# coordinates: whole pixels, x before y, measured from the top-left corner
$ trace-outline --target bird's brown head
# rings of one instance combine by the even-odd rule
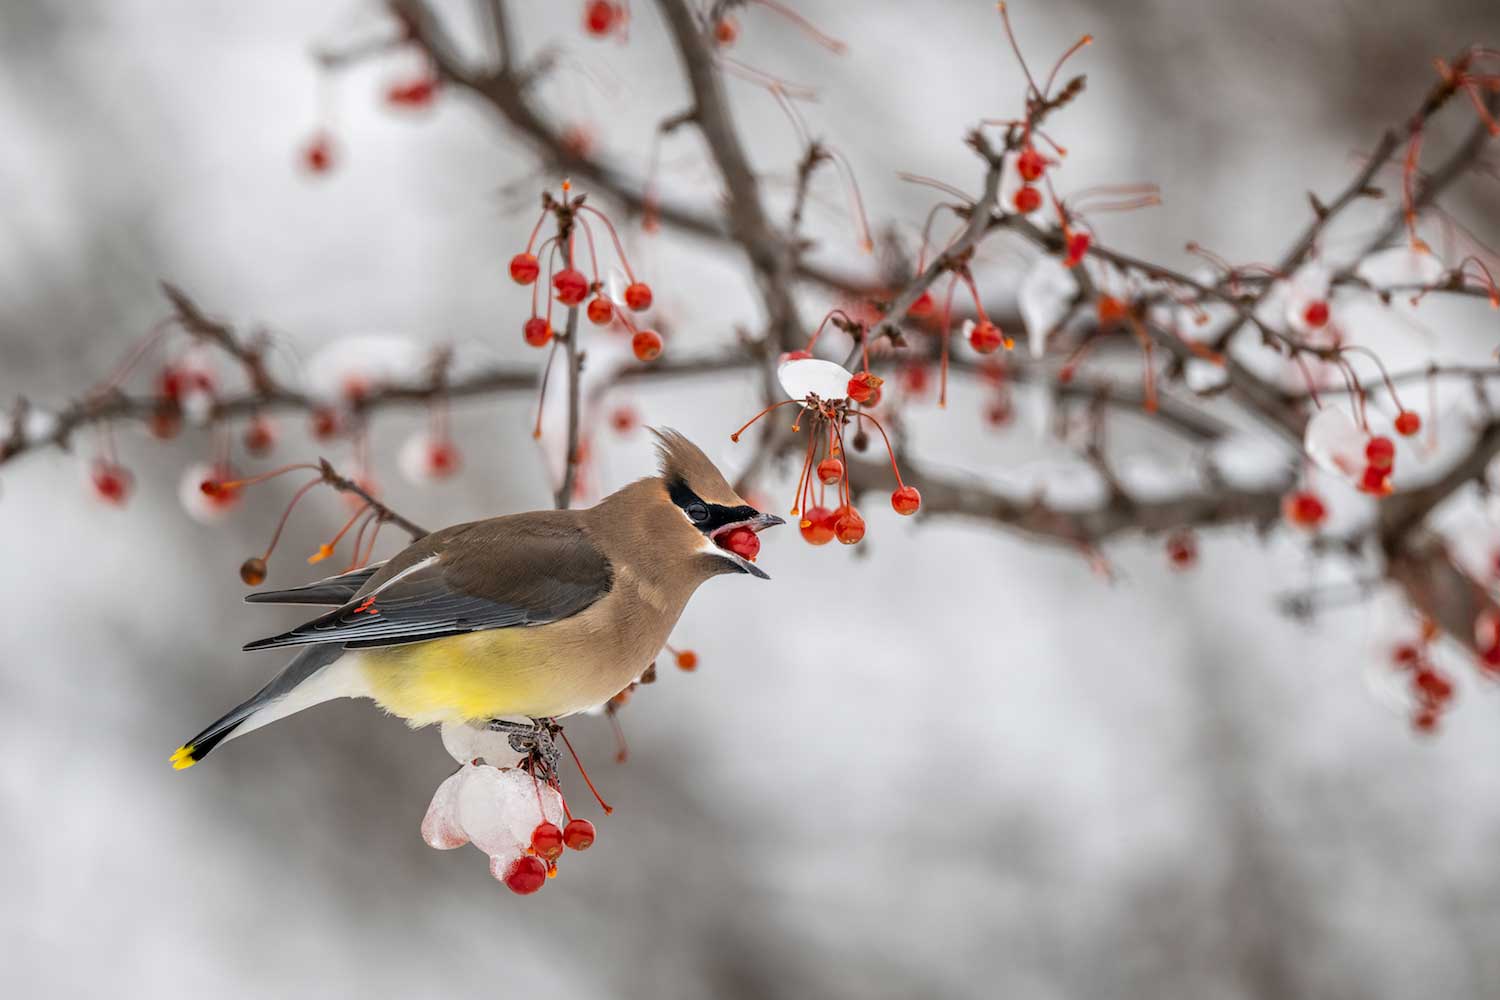
[[[769,527],[784,523],[783,518],[760,512],[739,496],[717,468],[699,448],[678,432],[668,429],[655,429],[660,463],[659,479],[671,504],[686,524],[699,534],[698,550],[708,574],[739,572],[769,580],[769,575],[752,562],[759,547],[755,534]]]

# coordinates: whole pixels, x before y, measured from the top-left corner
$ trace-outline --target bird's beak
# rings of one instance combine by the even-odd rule
[[[774,526],[785,524],[784,519],[776,515],[764,513],[758,513],[751,517],[733,524],[725,525],[714,532],[714,539],[738,528],[747,527],[757,533]],[[739,571],[759,578],[769,580],[769,574],[753,562],[723,547],[717,547],[716,554],[731,560]]]

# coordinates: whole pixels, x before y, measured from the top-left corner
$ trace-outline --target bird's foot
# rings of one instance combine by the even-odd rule
[[[512,750],[526,755],[525,765],[537,776],[551,783],[556,783],[560,754],[554,738],[560,727],[554,719],[535,719],[529,724],[500,719],[490,720],[487,726],[489,730],[506,734]]]

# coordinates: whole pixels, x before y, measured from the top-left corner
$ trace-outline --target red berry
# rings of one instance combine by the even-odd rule
[[[1365,456],[1371,468],[1381,470],[1389,470],[1393,464],[1395,453],[1395,444],[1390,438],[1383,436],[1375,436],[1368,442],[1365,451]]]
[[[256,417],[245,428],[243,439],[244,446],[247,452],[253,456],[262,456],[270,452],[276,443],[275,429],[269,420],[263,417]]]
[[[1078,266],[1084,258],[1091,244],[1091,235],[1086,232],[1076,232],[1068,235],[1066,243],[1066,254],[1063,265],[1069,268]]]
[[[153,410],[148,425],[149,432],[156,438],[160,440],[168,440],[176,436],[181,430],[182,422],[179,409],[173,403],[164,403],[159,405]]]
[[[836,511],[834,526],[834,533],[839,542],[846,545],[856,544],[864,537],[866,530],[865,522],[860,514],[853,507],[845,506]]]
[[[436,95],[438,85],[437,80],[431,77],[426,77],[404,82],[393,83],[386,91],[386,102],[395,107],[413,108],[424,107],[432,103]]]
[[[587,820],[579,818],[574,818],[567,823],[563,832],[564,843],[569,850],[582,851],[588,849],[594,842],[596,838],[596,832],[594,824]]]
[[[1436,710],[1429,708],[1423,708],[1414,713],[1412,720],[1413,729],[1428,735],[1436,730],[1439,719],[1439,715]]]
[[[999,327],[987,319],[983,319],[972,327],[969,334],[970,344],[976,352],[983,354],[990,354],[1000,349],[1005,343],[1005,336]]]
[[[836,515],[827,508],[817,506],[804,510],[800,524],[801,535],[809,544],[820,546],[832,540],[835,534],[835,525]]]
[[[597,37],[602,37],[610,33],[623,17],[623,11],[618,3],[607,0],[591,0],[584,6],[584,27],[587,32]]]
[[[330,170],[334,163],[334,147],[331,137],[326,133],[321,132],[314,135],[301,151],[301,160],[303,167],[311,173],[322,174]]]
[[[539,262],[535,256],[527,251],[516,255],[510,260],[509,269],[510,275],[515,282],[522,285],[530,285],[536,281],[540,272]]]
[[[321,441],[326,441],[337,435],[341,428],[341,421],[337,411],[327,407],[320,407],[313,410],[310,416],[311,431],[315,439]]]
[[[1290,524],[1302,528],[1316,528],[1325,520],[1327,513],[1326,506],[1318,495],[1312,491],[1302,490],[1288,495],[1283,502],[1283,515]]]
[[[1414,686],[1420,696],[1434,704],[1440,704],[1452,698],[1454,691],[1451,681],[1441,674],[1431,669],[1419,669],[1413,679]]]
[[[778,360],[778,365],[793,361],[810,359],[814,356],[809,352],[805,350],[799,350],[783,353]]]
[[[757,533],[748,527],[742,526],[733,529],[716,540],[721,547],[749,561],[754,561],[760,549],[761,545]]]
[[[439,479],[446,478],[458,472],[462,464],[461,456],[455,445],[450,441],[439,441],[434,443],[429,447],[426,457],[427,467],[432,476]]]
[[[1014,205],[1017,211],[1023,214],[1030,214],[1040,208],[1042,203],[1042,195],[1036,188],[1024,184],[1014,195]]]
[[[1100,326],[1105,326],[1123,319],[1128,313],[1128,306],[1122,301],[1109,295],[1105,295],[1100,297],[1096,304],[1096,312]]]
[[[715,40],[720,47],[728,47],[736,41],[740,30],[737,20],[731,16],[726,14],[718,19],[714,26]]]
[[[1420,431],[1422,424],[1420,416],[1413,411],[1402,410],[1395,419],[1395,428],[1400,435],[1409,437],[1415,435]]]
[[[825,485],[832,485],[838,482],[842,478],[844,471],[843,463],[837,458],[829,457],[819,463],[816,469],[818,480]]]
[[[913,514],[920,508],[921,500],[919,491],[913,486],[902,486],[893,492],[891,500],[893,509],[900,515],[907,516]]]
[[[1392,491],[1388,471],[1370,466],[1364,472],[1359,487],[1362,491],[1383,496]]]
[[[1326,301],[1319,300],[1311,303],[1304,310],[1303,319],[1309,327],[1320,328],[1327,324],[1330,316],[1329,307]]]
[[[1192,532],[1177,532],[1169,537],[1166,544],[1168,557],[1173,568],[1180,570],[1190,569],[1196,562],[1197,556],[1196,540]]]
[[[1409,643],[1404,643],[1395,647],[1392,654],[1393,661],[1399,666],[1406,668],[1416,665],[1421,660],[1421,652],[1416,646]]]
[[[523,326],[523,338],[527,344],[539,348],[544,346],[552,339],[552,329],[547,320],[539,316],[533,316],[527,320]]]
[[[262,557],[252,557],[245,560],[240,567],[240,575],[243,582],[248,586],[257,586],[264,582],[267,574],[267,563]]]
[[[852,376],[847,385],[846,392],[849,399],[857,403],[866,404],[877,398],[879,387],[884,383],[882,378],[867,371],[862,371]]]
[[[532,833],[530,847],[535,854],[547,861],[554,861],[562,855],[564,848],[563,831],[557,826],[549,821],[544,820],[535,827]]]
[[[133,483],[133,476],[128,470],[117,464],[103,459],[96,461],[91,472],[91,481],[97,495],[104,501],[115,506],[123,506],[129,497]]]
[[[653,330],[642,330],[634,335],[632,339],[632,349],[637,359],[644,362],[652,361],[660,355],[663,345],[661,336]]]
[[[1031,146],[1026,146],[1019,155],[1016,164],[1018,172],[1023,179],[1028,182],[1035,181],[1041,177],[1047,168],[1046,159]]]
[[[622,406],[615,409],[611,415],[611,425],[618,434],[626,434],[632,431],[639,424],[639,418],[635,411],[627,406]]]
[[[934,299],[929,291],[923,291],[906,311],[909,316],[919,318],[933,315],[936,310]]]
[[[581,303],[588,293],[589,283],[583,273],[573,268],[566,268],[553,276],[552,283],[558,301],[567,306],[575,306]]]
[[[519,895],[529,895],[539,890],[546,882],[548,869],[546,864],[541,858],[531,855],[524,855],[510,864],[503,877],[504,884],[513,892]]]
[[[652,289],[645,282],[635,282],[626,287],[624,294],[624,299],[627,306],[633,311],[639,312],[650,308],[653,300]]]
[[[586,311],[589,319],[594,325],[603,326],[609,324],[614,317],[614,308],[612,302],[607,298],[601,295],[592,299],[589,303]]]

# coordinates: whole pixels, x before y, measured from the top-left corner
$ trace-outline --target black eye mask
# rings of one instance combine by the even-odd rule
[[[698,497],[682,479],[673,479],[668,486],[668,492],[673,503],[682,509],[691,522],[706,535],[722,527],[756,517],[760,513],[755,508],[745,505],[731,507],[707,502]]]

